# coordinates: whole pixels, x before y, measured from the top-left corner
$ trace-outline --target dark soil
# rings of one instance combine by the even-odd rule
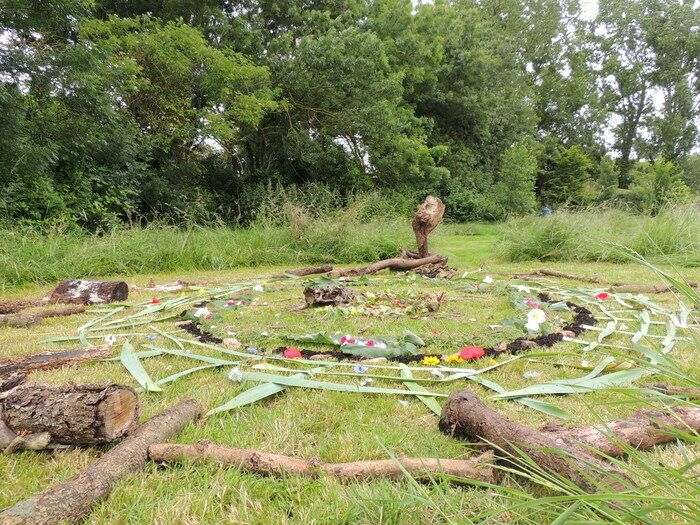
[[[214,336],[208,333],[201,330],[199,326],[193,322],[190,322],[181,326],[183,329],[195,337],[198,341],[206,343],[222,344],[223,339]]]

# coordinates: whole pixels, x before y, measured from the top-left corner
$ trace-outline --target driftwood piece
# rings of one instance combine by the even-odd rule
[[[373,274],[382,270],[387,269],[394,271],[405,271],[414,269],[427,264],[446,264],[448,258],[437,255],[433,255],[419,259],[393,258],[375,262],[369,265],[357,268],[344,270],[336,269],[329,273],[330,277],[355,277],[364,275]]]
[[[13,356],[0,361],[0,384],[14,376],[28,373],[32,371],[59,368],[59,367],[94,361],[109,358],[113,356],[113,348],[108,345],[101,345],[74,349],[49,351],[32,354]]]
[[[442,221],[445,210],[445,206],[439,198],[432,196],[428,196],[423,203],[418,206],[417,210],[412,219],[412,228],[415,234],[418,251],[418,258],[423,258],[428,257],[429,253],[428,246],[428,236]]]
[[[67,316],[83,313],[85,312],[85,305],[70,305],[57,308],[50,308],[35,312],[19,312],[0,315],[0,326],[19,327],[24,327],[33,326],[41,323],[45,318]]]
[[[324,463],[317,459],[308,460],[269,453],[254,449],[241,449],[222,446],[206,440],[192,445],[168,444],[159,444],[149,447],[149,455],[152,460],[160,462],[173,462],[183,459],[192,460],[213,459],[225,464],[233,465],[250,472],[262,475],[279,477],[288,474],[295,474],[311,477],[315,477],[322,473],[336,477],[343,483],[380,478],[399,479],[405,476],[401,466],[414,477],[423,478],[438,474],[446,474],[457,477],[493,483],[497,478],[496,469],[489,464],[493,457],[492,453],[483,454],[474,459],[462,460],[427,458],[397,458],[401,465],[393,460],[374,460],[339,463]]]
[[[329,264],[322,264],[324,265],[311,266],[295,269],[285,270],[283,274],[279,274],[271,275],[270,278],[274,278],[279,279],[285,278],[289,276],[295,276],[299,277],[311,275],[327,273],[333,270],[333,266]]]
[[[137,422],[139,413],[139,405],[137,395],[132,388],[111,383],[55,386],[41,383],[27,382],[11,390],[0,403],[2,417],[9,428],[18,435],[48,433],[53,444],[77,446],[93,446],[111,443],[121,438],[132,429]]]
[[[613,293],[640,293],[644,294],[649,293],[657,294],[669,292],[674,290],[673,286],[663,284],[659,285],[648,285],[626,284],[618,284],[610,287],[609,290]],[[687,285],[693,288],[697,288],[699,283],[690,281]]]
[[[466,439],[472,442],[482,441],[506,457],[517,468],[519,459],[524,453],[538,465],[567,479],[587,491],[596,492],[604,488],[621,491],[630,482],[619,469],[601,460],[569,437],[540,431],[507,419],[485,405],[479,397],[467,390],[452,392],[443,408],[439,426],[441,431],[454,437]]]
[[[0,525],[44,525],[80,522],[88,515],[93,505],[108,496],[114,486],[125,476],[140,471],[145,465],[148,459],[147,451],[149,446],[166,440],[179,433],[187,424],[200,416],[203,410],[202,406],[195,400],[184,400],[167,410],[157,415],[139,427],[120,443],[106,453],[101,458],[81,472],[65,482],[50,488],[44,492],[17,503],[0,513]]]
[[[304,289],[304,296],[307,306],[312,307],[333,305],[332,306],[346,305],[350,303],[355,294],[351,289],[333,285],[319,285],[317,286],[309,286]]]
[[[48,298],[48,302],[52,303],[87,304],[100,304],[126,300],[128,296],[128,286],[126,282],[120,281],[74,280],[67,280],[59,283],[51,293]]]

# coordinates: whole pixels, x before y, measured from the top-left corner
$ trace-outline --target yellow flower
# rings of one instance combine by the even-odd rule
[[[459,354],[454,354],[450,355],[446,355],[443,360],[448,363],[459,363],[463,362],[463,360],[460,356]]]
[[[422,359],[421,363],[424,365],[429,366],[434,366],[439,364],[441,360],[437,357],[433,356],[427,356]]]

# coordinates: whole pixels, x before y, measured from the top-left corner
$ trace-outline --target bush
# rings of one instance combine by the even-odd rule
[[[668,205],[686,204],[692,202],[692,194],[689,188],[683,182],[679,168],[671,162],[661,159],[653,163],[640,163],[631,173],[632,181],[628,194],[628,199],[641,213],[656,214],[663,208]]]

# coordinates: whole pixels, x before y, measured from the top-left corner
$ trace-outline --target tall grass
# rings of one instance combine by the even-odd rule
[[[592,209],[575,212],[564,211],[549,217],[526,217],[508,221],[501,229],[502,241],[499,245],[500,254],[510,261],[540,260],[563,261],[597,261],[624,262],[628,258],[612,245],[619,244],[632,249],[644,257],[654,260],[662,259],[683,266],[700,266],[700,210],[693,207],[676,207],[663,210],[659,215],[652,217],[635,214],[615,209]]]
[[[0,231],[0,290],[16,287],[28,283],[44,283],[66,278],[142,273],[196,270],[216,270],[263,265],[286,265],[320,263],[346,263],[371,261],[396,255],[402,246],[410,243],[410,229],[408,221],[373,214],[371,195],[341,207],[320,207],[288,200],[261,210],[255,223],[245,229],[222,226],[180,228],[160,223],[115,230],[100,236],[63,231],[39,232],[19,229]]]

